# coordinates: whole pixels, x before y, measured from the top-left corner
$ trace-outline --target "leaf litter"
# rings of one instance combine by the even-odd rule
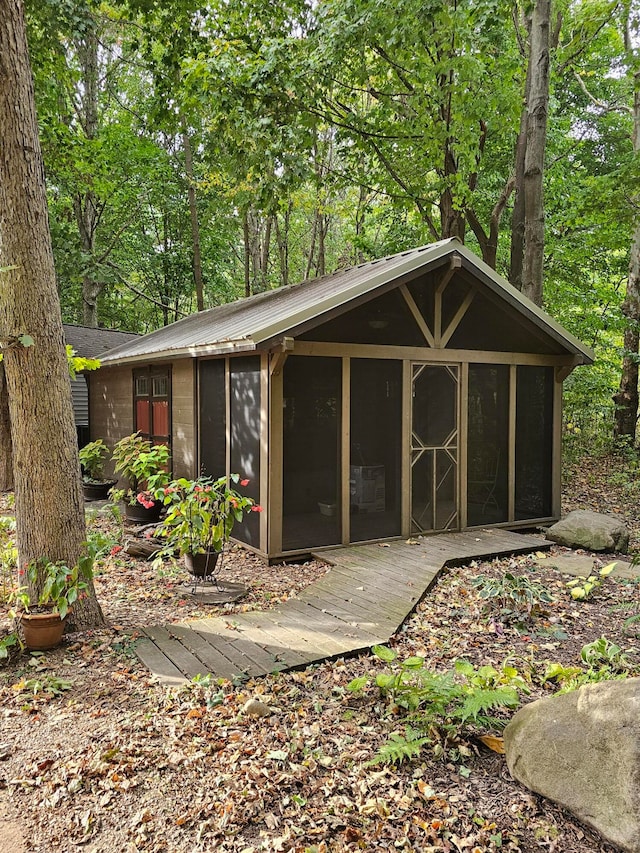
[[[307,853],[372,850],[474,853],[485,851],[588,853],[614,850],[562,809],[517,785],[508,774],[497,731],[462,742],[456,752],[437,758],[426,749],[415,759],[395,767],[369,764],[382,744],[403,725],[399,709],[373,690],[357,696],[346,689],[352,679],[385,670],[385,662],[369,656],[333,661],[240,684],[204,679],[172,690],[157,684],[131,651],[136,626],[214,614],[233,616],[233,612],[274,606],[322,575],[328,568],[320,563],[268,567],[252,554],[236,549],[226,559],[224,577],[249,585],[249,597],[231,606],[206,608],[176,593],[187,577],[168,569],[160,575],[146,562],[115,554],[105,560],[95,582],[110,629],[66,637],[62,648],[37,655],[13,655],[0,671],[2,729],[0,755],[0,849],[12,853],[3,842],[3,827],[22,829],[22,849],[40,853],[78,851],[147,851],[169,853],[288,851]],[[446,570],[390,644],[399,657],[422,656],[435,671],[449,670],[457,658],[498,667],[506,658],[520,673],[551,661],[575,667],[583,645],[603,635],[623,648],[635,673],[639,672],[636,637],[624,628],[630,600],[637,602],[638,586],[610,579],[589,602],[572,601],[564,577],[535,554]],[[480,575],[499,579],[507,573],[530,577],[550,590],[554,599],[542,615],[523,628],[491,616],[472,581]],[[583,464],[571,508],[596,508],[595,490],[587,490]],[[622,513],[634,519],[634,509],[621,493],[613,498]],[[549,684],[532,688],[531,700],[549,691]],[[257,706],[265,716],[244,711]]]

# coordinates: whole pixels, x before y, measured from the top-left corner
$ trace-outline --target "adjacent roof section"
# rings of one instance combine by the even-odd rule
[[[265,292],[195,314],[111,350],[101,361],[106,365],[155,359],[229,352],[250,351],[291,333],[297,328],[312,321],[322,322],[324,316],[343,307],[347,309],[350,302],[396,281],[405,280],[442,265],[451,256],[460,255],[464,267],[478,277],[483,283],[513,306],[583,363],[593,362],[594,354],[457,240],[453,238],[424,246],[296,285]]]
[[[137,334],[92,327],[81,326],[70,324],[63,324],[65,342],[72,346],[78,356],[85,358],[98,358],[111,349],[131,342],[140,338]]]

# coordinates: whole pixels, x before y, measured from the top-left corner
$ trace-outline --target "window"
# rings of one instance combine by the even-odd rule
[[[154,443],[161,443],[170,446],[171,442],[170,408],[171,386],[171,379],[170,368],[149,368],[134,371],[134,429]]]

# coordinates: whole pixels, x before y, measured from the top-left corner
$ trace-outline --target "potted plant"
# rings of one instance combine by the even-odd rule
[[[83,486],[84,495],[87,500],[102,500],[106,499],[111,488],[116,484],[117,480],[104,478],[104,464],[108,449],[102,439],[98,439],[85,445],[79,452],[79,457],[82,468]]]
[[[30,650],[44,650],[53,648],[61,642],[66,619],[74,604],[87,588],[91,575],[93,562],[91,556],[84,556],[75,566],[70,567],[63,561],[52,561],[44,557],[30,563],[19,572],[21,581],[26,577],[28,584],[21,584],[12,595],[12,599],[19,608],[10,610],[10,615],[20,622],[25,645]]]
[[[168,509],[165,518],[156,530],[155,535],[165,540],[166,545],[159,553],[160,557],[177,555],[184,557],[187,570],[195,576],[208,576],[213,574],[220,554],[230,535],[236,521],[240,521],[248,511],[259,512],[263,510],[251,498],[240,493],[232,487],[231,483],[246,486],[249,481],[234,474],[229,478],[200,477],[195,480],[177,479],[156,491],[155,496]]]
[[[114,500],[124,500],[126,517],[131,520],[149,523],[159,519],[163,504],[154,497],[157,490],[168,483],[169,448],[162,444],[154,445],[138,433],[133,433],[117,442],[112,453],[112,458],[115,464],[115,472],[121,474],[128,484],[126,489],[112,489],[111,495]]]

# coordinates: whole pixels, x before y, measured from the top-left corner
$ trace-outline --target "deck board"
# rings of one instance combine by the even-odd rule
[[[293,598],[270,610],[234,613],[232,617],[213,616],[176,624],[143,628],[135,649],[138,657],[159,680],[171,684],[181,683],[197,674],[208,674],[229,680],[259,677],[273,672],[302,667],[328,659],[350,655],[389,641],[426,593],[444,566],[463,563],[472,559],[487,559],[507,554],[546,550],[552,545],[541,537],[514,533],[500,529],[487,529],[392,541],[382,547],[378,544],[351,545],[324,550],[313,556],[333,566],[328,572]]]

